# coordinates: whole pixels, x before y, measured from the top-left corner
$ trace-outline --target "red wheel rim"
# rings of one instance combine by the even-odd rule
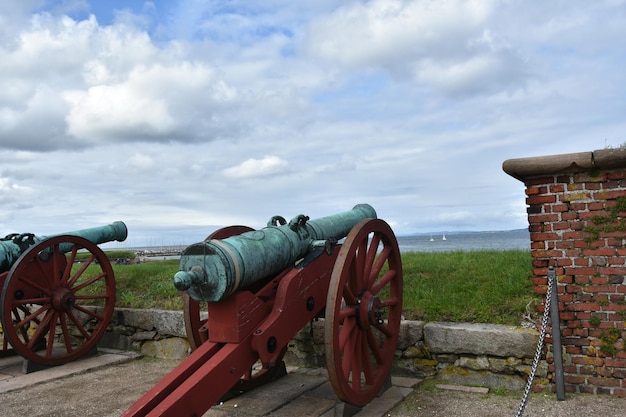
[[[387,223],[378,219],[366,219],[357,224],[350,232],[341,248],[332,273],[326,308],[325,346],[329,379],[337,395],[342,401],[358,406],[364,406],[377,395],[387,379],[393,359],[397,343],[402,311],[402,271],[400,254],[395,236]]]
[[[115,299],[115,282],[113,270],[106,256],[98,246],[81,237],[68,235],[49,238],[33,246],[23,253],[11,269],[3,287],[0,301],[3,309],[1,317],[4,332],[9,342],[20,355],[37,363],[48,365],[59,365],[79,358],[93,349],[106,330],[114,311]],[[84,262],[76,263],[78,250],[87,250],[88,256]]]

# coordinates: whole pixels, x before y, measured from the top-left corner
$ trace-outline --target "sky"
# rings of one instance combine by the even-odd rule
[[[626,142],[626,0],[407,0],[337,1],[327,0],[201,1],[9,0],[0,2],[0,235],[29,232],[44,236],[122,221],[129,227],[127,246],[188,245],[202,240],[217,227],[239,224],[261,229],[274,214],[290,219],[302,213],[313,219],[348,210],[358,203],[370,203],[397,234],[521,229],[528,227],[523,184],[501,171],[506,159],[589,151],[620,146]]]

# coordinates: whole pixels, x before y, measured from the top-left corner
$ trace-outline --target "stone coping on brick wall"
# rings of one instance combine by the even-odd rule
[[[526,178],[531,176],[578,172],[586,171],[596,169],[607,169],[622,168],[626,167],[626,148],[617,148],[615,149],[605,149],[586,152],[551,155],[532,157],[511,159],[504,161],[502,167],[505,172],[515,178],[522,181]]]
[[[515,390],[524,389],[526,377],[529,373],[539,336],[536,330],[519,327],[493,324],[467,323],[424,322],[403,320],[400,327],[398,344],[391,372],[397,375],[422,377],[438,375],[445,381],[456,384],[475,385]],[[100,343],[102,347],[137,350],[148,356],[184,359],[190,352],[189,345],[186,340],[183,315],[182,311],[116,309],[110,324]],[[320,319],[309,323],[293,337],[284,360],[290,365],[309,367],[325,367],[324,344],[324,320]],[[547,365],[544,360],[538,372],[535,386],[540,390],[545,389],[549,384],[546,379]]]

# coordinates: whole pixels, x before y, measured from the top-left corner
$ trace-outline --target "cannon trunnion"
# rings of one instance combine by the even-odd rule
[[[115,222],[110,225],[71,232],[61,235],[37,237],[31,234],[11,235],[0,242],[0,318],[2,325],[2,347],[0,354],[7,355],[16,352],[27,360],[43,366],[60,365],[77,359],[93,350],[104,333],[113,314],[115,302],[115,283],[113,269],[105,254],[97,245],[114,240],[123,241],[127,236],[127,228],[123,222]]]
[[[325,316],[325,350],[329,379],[337,395],[341,400],[358,408],[372,400],[387,383],[396,347],[402,311],[402,270],[400,254],[395,236],[387,223],[375,218],[376,213],[369,205],[358,205],[353,211],[322,219],[324,224],[340,219],[342,233],[336,233],[335,225],[318,235],[302,231],[309,219],[301,214],[285,226],[300,237],[295,238],[274,225],[271,232],[287,234],[285,245],[273,245],[256,253],[281,258],[283,248],[301,247],[292,240],[303,240],[306,251],[295,250],[296,255],[281,270],[240,271],[252,264],[246,259],[236,265],[230,261],[240,256],[255,256],[255,252],[239,251],[236,242],[254,236],[254,230],[244,226],[233,226],[218,230],[181,257],[181,270],[175,279],[177,288],[189,290],[184,294],[187,337],[193,350],[190,356],[125,412],[122,416],[199,416],[226,396],[236,395],[285,374],[285,367],[282,359],[293,336],[312,319]],[[240,279],[238,284],[218,291],[217,301],[210,301],[215,279],[224,279],[224,270],[215,269],[209,250],[204,259],[200,247],[210,247],[211,242],[227,247],[232,253],[216,262],[229,268],[239,268]],[[256,260],[261,265],[276,265],[275,259]]]

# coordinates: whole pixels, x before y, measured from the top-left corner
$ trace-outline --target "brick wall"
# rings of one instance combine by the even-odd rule
[[[527,209],[533,260],[533,278],[535,293],[546,294],[548,267],[553,266],[557,274],[561,340],[563,347],[564,376],[566,392],[575,392],[626,396],[626,349],[624,345],[626,314],[626,149],[609,149],[590,152],[508,160],[502,165],[505,171],[525,184]],[[549,380],[553,381],[552,340],[550,330],[546,340],[546,359],[549,365]]]

